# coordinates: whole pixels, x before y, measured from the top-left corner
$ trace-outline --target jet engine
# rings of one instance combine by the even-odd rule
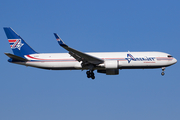
[[[105,73],[107,75],[118,75],[119,73],[118,65],[118,61],[116,60],[107,60],[107,62],[106,60],[104,64],[105,70],[97,70],[98,73]]]

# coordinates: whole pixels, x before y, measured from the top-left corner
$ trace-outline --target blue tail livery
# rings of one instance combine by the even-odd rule
[[[37,53],[36,51],[35,51],[22,39],[12,28],[8,27],[4,27],[4,30],[8,39],[8,41],[12,50],[14,54],[15,55],[20,57],[25,58],[24,55],[27,55]]]

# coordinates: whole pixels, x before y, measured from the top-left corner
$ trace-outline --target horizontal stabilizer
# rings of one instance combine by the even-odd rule
[[[12,59],[14,60],[26,62],[29,61],[27,59],[14,55],[10,53],[5,53],[5,55],[6,55]]]

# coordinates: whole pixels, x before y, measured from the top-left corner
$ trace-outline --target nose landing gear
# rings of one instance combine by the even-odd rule
[[[90,78],[95,79],[94,72],[92,71],[87,71],[86,73],[88,78]]]
[[[162,71],[161,75],[164,76],[165,75],[164,70],[165,72],[165,67],[162,67]]]

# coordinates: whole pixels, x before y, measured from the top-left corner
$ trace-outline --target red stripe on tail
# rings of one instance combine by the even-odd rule
[[[8,40],[10,42],[8,43],[13,43],[17,41],[16,39],[12,39]]]

